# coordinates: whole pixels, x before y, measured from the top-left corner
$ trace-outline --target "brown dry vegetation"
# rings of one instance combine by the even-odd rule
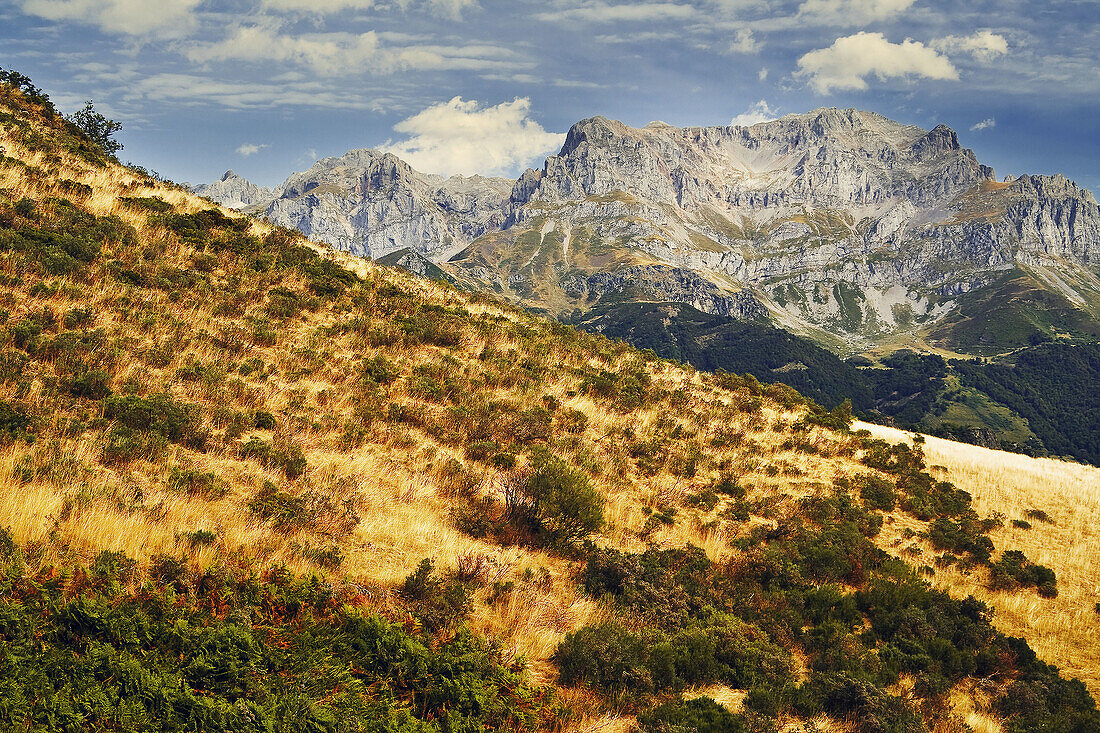
[[[557,415],[574,409],[588,418],[583,433],[554,435],[560,450],[595,468],[594,483],[608,501],[608,526],[599,540],[625,549],[642,550],[646,508],[677,505],[682,497],[713,482],[721,466],[736,468],[747,486],[777,499],[807,494],[836,475],[859,472],[846,439],[819,428],[796,437],[789,429],[803,408],[787,408],[766,399],[760,411],[742,411],[707,375],[665,363],[646,363],[626,347],[550,325],[503,304],[470,298],[444,285],[415,279],[355,258],[324,252],[365,279],[372,294],[388,289],[419,304],[462,310],[450,323],[458,345],[370,344],[371,333],[390,331],[393,303],[380,298],[356,316],[328,306],[303,311],[279,324],[275,344],[255,343],[241,322],[263,314],[265,290],[278,284],[307,296],[302,278],[241,271],[239,262],[198,250],[120,200],[124,197],[158,197],[185,214],[212,208],[210,202],[112,163],[102,169],[53,150],[28,150],[7,130],[0,137],[7,155],[50,174],[43,177],[19,167],[0,168],[0,186],[13,201],[26,197],[40,203],[60,194],[57,177],[91,186],[93,194],[73,201],[97,216],[116,215],[136,230],[138,242],[155,249],[157,266],[193,269],[200,260],[210,276],[180,299],[170,290],[139,288],[96,271],[83,278],[50,277],[43,293],[10,252],[0,258],[0,272],[17,284],[0,290],[0,303],[12,323],[45,308],[60,316],[79,306],[96,314],[90,327],[106,329],[115,354],[109,387],[118,394],[135,382],[143,394],[165,388],[179,401],[198,404],[211,439],[205,452],[174,444],[156,459],[104,465],[101,432],[63,430],[66,408],[93,422],[96,410],[49,395],[50,365],[0,386],[0,397],[35,409],[41,428],[33,445],[16,441],[0,449],[0,526],[10,527],[17,541],[38,549],[38,565],[89,560],[102,549],[124,552],[143,563],[158,553],[186,554],[199,566],[248,555],[261,564],[284,563],[293,570],[329,573],[298,549],[337,542],[345,557],[338,574],[370,586],[393,586],[430,556],[445,570],[468,558],[484,557],[496,580],[513,580],[522,586],[504,605],[478,609],[474,628],[504,639],[545,678],[545,662],[563,635],[597,615],[593,602],[576,595],[568,562],[531,549],[491,545],[458,532],[449,518],[455,472],[483,493],[495,493],[507,474],[466,460],[461,450],[413,424],[380,419],[367,425],[360,444],[348,447],[345,434],[363,397],[357,377],[362,361],[383,355],[401,374],[383,396],[387,403],[439,414],[439,405],[410,392],[414,365],[445,364],[447,373],[461,375],[483,400],[504,400],[517,411],[539,407],[550,394],[560,402]],[[307,490],[351,503],[359,520],[346,535],[323,528],[286,533],[259,519],[246,507],[264,480],[297,494]],[[278,432],[247,428],[240,437],[289,440],[303,449],[309,468],[296,482],[239,454],[225,422],[259,410],[277,416]],[[657,398],[635,410],[616,410],[579,389],[585,374],[632,368],[647,371]],[[700,464],[694,476],[672,475],[668,460],[655,471],[642,472],[628,452],[633,443],[667,434],[678,424],[685,437],[669,441],[670,455],[699,453]],[[729,555],[726,533],[704,526],[708,518],[690,512],[652,537],[665,546],[697,544],[715,558]],[[180,468],[219,475],[230,487],[226,497],[210,501],[169,487],[171,471]],[[178,373],[194,364],[213,368],[209,380],[186,381]],[[255,357],[263,361],[268,374],[234,375],[235,367]],[[199,529],[215,533],[215,543],[192,549],[187,537]],[[140,265],[143,247],[104,254]],[[527,568],[548,571],[549,580],[523,581]],[[254,219],[248,233],[262,237],[274,228]],[[499,363],[478,361],[487,349],[504,356]],[[739,446],[713,447],[718,435],[730,436]],[[531,362],[520,372],[509,364]]]

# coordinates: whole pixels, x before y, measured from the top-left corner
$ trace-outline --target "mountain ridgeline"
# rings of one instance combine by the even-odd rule
[[[1005,634],[992,606],[950,585],[955,573],[979,585],[998,606],[1025,598],[1031,613],[1050,612],[1080,581],[1026,556],[1001,515],[980,516],[971,495],[926,464],[920,442],[891,444],[851,430],[846,409],[825,411],[785,385],[764,385],[750,376],[704,373],[512,306],[504,301],[332,251],[292,231],[223,208],[114,159],[61,117],[28,79],[0,82],[0,727],[8,731],[420,733],[626,730],[699,733],[827,728],[887,732],[963,731],[975,719],[1007,733],[1100,731],[1100,716],[1086,683],[1100,690],[1088,660],[1100,657],[1092,616],[1080,616],[1084,642],[1057,645],[1041,660],[1026,640]]]

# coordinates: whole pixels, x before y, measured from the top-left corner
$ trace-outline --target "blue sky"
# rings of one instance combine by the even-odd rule
[[[928,128],[945,122],[999,174],[1062,172],[1093,190],[1100,190],[1100,29],[1098,2],[887,0],[543,0],[0,0],[0,66],[25,72],[67,112],[91,98],[99,109],[123,124],[121,156],[180,181],[210,182],[229,167],[261,184],[273,185],[320,158],[358,147],[390,148],[424,171],[514,175],[556,150],[572,122],[599,114],[639,126],[658,119],[678,126],[744,123],[824,106],[857,107]]]

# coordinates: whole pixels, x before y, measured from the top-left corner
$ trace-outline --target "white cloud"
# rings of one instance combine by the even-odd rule
[[[639,31],[639,32],[624,34],[602,34],[594,36],[594,40],[600,43],[611,44],[641,44],[666,41],[682,38],[682,33],[674,31]]]
[[[355,75],[363,73],[385,74],[403,70],[443,69],[460,70],[512,69],[517,65],[504,60],[512,56],[511,50],[489,45],[452,46],[428,45],[389,46],[384,43],[375,31],[358,34],[342,32],[305,34],[294,36],[282,34],[272,25],[238,26],[224,41],[193,46],[187,54],[192,61],[203,62],[236,60],[256,62],[285,62],[307,67],[317,74],[326,76]]]
[[[375,0],[261,0],[261,5],[266,9],[278,12],[294,12],[306,14],[323,15],[347,10],[362,11],[375,7]],[[397,3],[404,11],[413,6],[423,6],[431,13],[457,19],[463,10],[478,7],[478,0],[397,0]]]
[[[693,18],[697,12],[692,5],[663,2],[651,2],[612,4],[597,1],[587,3],[579,7],[556,11],[542,12],[534,16],[536,20],[547,22],[568,21],[600,22],[604,23],[617,22],[650,22]]]
[[[975,33],[970,36],[950,36],[934,41],[930,45],[939,50],[946,52],[958,52],[969,53],[978,61],[982,63],[988,63],[1000,56],[1007,54],[1008,50],[1008,43],[1004,36],[984,30]]]
[[[766,80],[768,76],[769,71],[767,67],[762,67],[758,73],[758,80],[762,82]]]
[[[269,144],[264,144],[244,143],[236,149],[236,152],[243,157],[248,157],[257,153],[261,150],[269,147]]]
[[[907,10],[916,0],[807,0],[798,8],[797,17],[811,19],[818,23],[842,26],[862,26],[872,22],[887,20],[896,16]]]
[[[777,114],[775,110],[771,109],[766,100],[762,99],[753,105],[746,111],[733,117],[729,126],[736,126],[747,127],[758,123],[772,120],[777,118]]]
[[[520,98],[494,106],[481,108],[478,102],[455,97],[449,101],[434,105],[394,126],[395,131],[409,137],[404,142],[388,142],[378,149],[394,153],[419,170],[432,173],[456,174],[512,175],[521,168],[559,149],[566,135],[548,132],[529,117],[530,99]]]
[[[450,18],[457,19],[461,17],[463,11],[479,7],[477,0],[423,0],[423,3],[430,12]],[[404,8],[414,4],[415,0],[399,0],[399,4]]]
[[[356,10],[367,10],[374,6],[374,0],[261,0],[261,7],[278,12],[305,12],[317,14],[333,13],[349,9]]]
[[[95,25],[108,32],[139,36],[154,35],[165,37],[175,37],[195,26],[193,12],[202,0],[172,0],[168,2],[151,2],[147,0],[23,0],[22,8],[25,13],[49,20],[60,21],[68,20]]]
[[[920,42],[908,39],[900,43],[891,43],[880,33],[861,32],[850,36],[839,38],[830,47],[809,52],[798,59],[798,70],[793,74],[797,77],[808,77],[810,85],[820,94],[826,94],[833,90],[864,90],[868,88],[865,77],[873,75],[880,79],[915,77],[943,80],[958,80],[958,72],[947,57]]]
[[[996,126],[996,122],[995,118],[991,117],[983,120],[973,125],[968,129],[971,131],[979,131],[995,127]]]
[[[121,98],[137,109],[148,109],[152,103],[169,103],[194,106],[205,105],[218,105],[233,109],[281,108],[292,107],[369,110],[379,112],[394,108],[404,100],[350,92],[328,82],[317,80],[300,83],[231,82],[191,74],[161,73],[130,83]]]
[[[745,54],[752,54],[758,52],[763,46],[754,37],[751,29],[739,29],[736,33],[735,38],[730,44],[729,49],[730,53]]]

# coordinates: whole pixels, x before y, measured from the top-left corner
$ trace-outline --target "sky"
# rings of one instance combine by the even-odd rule
[[[638,127],[657,119],[677,126],[746,124],[822,107],[861,108],[925,128],[945,123],[998,174],[1062,173],[1097,192],[1100,184],[1100,2],[1086,1],[946,0],[373,0],[0,0],[0,66],[27,74],[67,113],[92,100],[98,110],[122,124],[120,156],[179,182],[212,182],[229,168],[262,185],[274,185],[318,159],[365,147],[390,150],[425,172],[515,176],[557,151],[573,122],[600,114]]]

